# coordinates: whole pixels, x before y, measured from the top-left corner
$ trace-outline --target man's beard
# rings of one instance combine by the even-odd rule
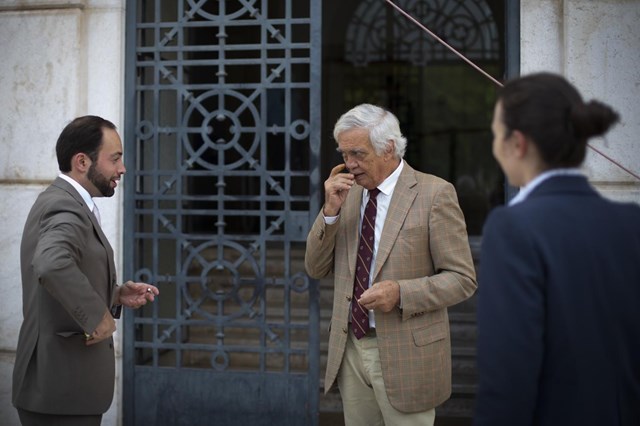
[[[97,171],[95,161],[90,167],[88,171],[87,177],[90,182],[97,188],[104,197],[110,197],[114,195],[115,189],[111,187],[109,178],[107,179]]]

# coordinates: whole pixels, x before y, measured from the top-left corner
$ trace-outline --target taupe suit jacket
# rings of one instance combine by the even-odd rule
[[[377,338],[383,376],[390,403],[397,409],[404,412],[424,411],[433,408],[448,399],[451,393],[451,357],[449,327],[447,308],[470,297],[476,289],[475,271],[470,251],[464,218],[459,206],[455,190],[451,184],[437,177],[418,172],[405,163],[392,197],[378,248],[373,281],[396,280],[400,284],[402,309],[398,308],[386,313],[375,310]],[[342,207],[338,221],[331,225],[326,225],[321,211],[308,234],[305,262],[308,275],[320,279],[333,271],[335,284],[325,385],[325,393],[335,384],[344,353],[349,329],[349,310],[352,296],[360,221],[360,210],[363,188],[355,184],[350,191]]]
[[[13,405],[23,409],[40,413],[90,415],[105,413],[113,400],[115,361],[112,337],[90,347],[85,345],[84,333],[92,333],[101,320],[106,308],[112,308],[116,279],[113,252],[95,217],[73,186],[58,177],[37,199],[28,216],[23,233],[21,248],[21,260],[24,320],[20,331],[13,377]],[[112,310],[116,317],[120,311]]]

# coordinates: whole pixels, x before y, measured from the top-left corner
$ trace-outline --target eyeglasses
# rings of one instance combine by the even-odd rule
[[[365,159],[368,155],[369,153],[366,151],[357,150],[343,151],[339,149],[337,149],[337,151],[342,157],[345,162],[347,162],[350,158],[354,160],[355,161],[361,161]]]

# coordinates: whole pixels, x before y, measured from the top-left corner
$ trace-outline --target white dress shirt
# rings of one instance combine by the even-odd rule
[[[377,197],[377,206],[374,235],[374,242],[370,281],[367,286],[370,288],[372,284],[373,274],[375,267],[378,247],[392,196],[405,162],[401,160],[399,165],[390,176],[389,176],[377,187],[380,191]],[[366,206],[369,200],[369,191],[364,188],[361,204],[359,230]],[[324,216],[325,223],[330,225],[336,222],[339,216]],[[375,329],[375,319],[374,310],[369,310],[369,317],[370,327]]]
[[[97,207],[94,201],[86,189],[75,180],[69,176],[61,173],[59,177],[70,183],[76,190],[85,202],[88,207],[90,211],[94,213],[98,219],[100,224],[99,213],[97,215],[95,211]]]
[[[526,185],[520,188],[520,191],[509,201],[508,205],[511,206],[525,200],[533,190],[543,182],[548,179],[555,176],[584,176],[581,170],[577,168],[560,168],[546,171],[538,175]]]

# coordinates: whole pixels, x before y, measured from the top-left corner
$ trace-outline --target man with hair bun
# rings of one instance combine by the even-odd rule
[[[605,134],[620,117],[610,107],[598,101],[584,102],[576,89],[561,76],[547,73],[538,73],[509,81],[499,93],[493,117],[493,153],[510,184],[522,188],[509,205],[495,209],[485,223],[480,263],[478,302],[478,363],[479,385],[476,403],[475,426],[575,425],[640,426],[640,205],[612,202],[598,194],[578,168],[584,161],[588,138]]]

